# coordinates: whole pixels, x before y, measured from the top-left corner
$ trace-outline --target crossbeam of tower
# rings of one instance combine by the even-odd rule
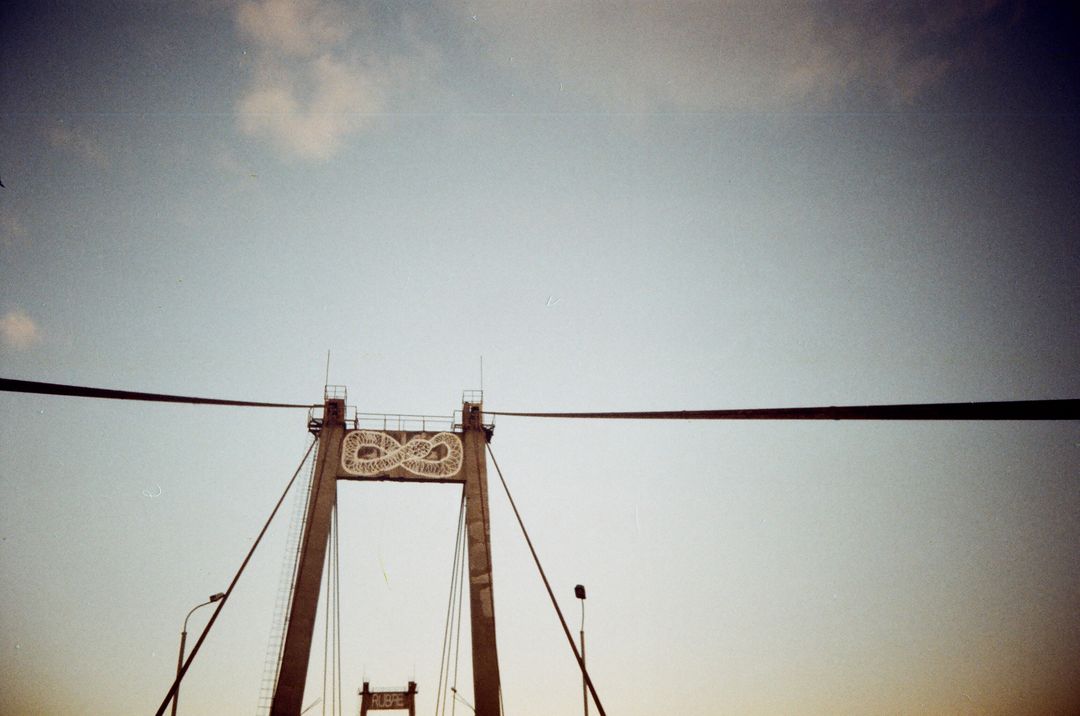
[[[344,398],[326,396],[321,420],[312,421],[312,430],[318,434],[318,449],[305,525],[301,540],[292,599],[277,683],[271,707],[271,716],[297,716],[300,712],[309,661],[332,516],[337,497],[337,480],[463,483],[465,491],[475,712],[479,716],[500,716],[500,681],[496,641],[485,446],[491,438],[491,427],[484,424],[482,401],[463,401],[460,429],[448,432],[348,429]]]

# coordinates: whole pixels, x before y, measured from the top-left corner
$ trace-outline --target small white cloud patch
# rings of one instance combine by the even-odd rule
[[[6,346],[19,350],[25,350],[41,342],[41,333],[35,322],[21,309],[14,309],[7,312],[0,320],[0,337]]]
[[[46,131],[47,139],[53,147],[71,152],[88,163],[101,168],[109,166],[109,158],[98,142],[91,136],[80,130],[64,124],[55,124]]]

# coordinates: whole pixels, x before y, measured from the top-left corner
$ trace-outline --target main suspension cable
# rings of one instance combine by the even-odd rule
[[[489,415],[521,417],[616,419],[735,420],[1011,420],[1080,420],[1080,399],[1059,399],[1008,401],[983,401],[940,403],[745,409],[658,411],[570,412],[529,412],[485,411]],[[319,405],[232,400],[129,391],[0,378],[0,391],[66,396],[159,402],[218,405],[243,407],[312,408]]]
[[[738,420],[1080,420],[1080,399],[1051,399],[1047,400],[866,405],[862,406],[827,406],[784,408],[663,411],[593,412],[502,412],[485,410],[486,415],[525,417],[597,419]]]
[[[239,568],[225,592],[223,598],[218,601],[218,605],[208,621],[189,655],[178,672],[175,679],[154,716],[162,716],[170,701],[175,697],[178,687],[220,613],[262,539],[315,446],[318,441],[313,439],[299,464]]]
[[[492,451],[489,443],[487,449],[501,481],[513,511],[527,543],[543,582],[551,600],[568,641],[581,670],[582,674],[599,712],[600,716],[607,716],[588,672],[584,660],[579,652],[560,608],[525,527],[522,519]]]
[[[171,403],[203,404],[246,407],[301,408],[305,409],[319,406],[312,404],[298,404],[246,401],[173,395],[78,386],[0,378],[0,391],[78,397],[83,397]]]

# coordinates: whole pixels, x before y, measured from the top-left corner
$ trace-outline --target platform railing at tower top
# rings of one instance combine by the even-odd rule
[[[424,432],[435,432],[452,431],[454,427],[454,420],[452,416],[439,416],[410,414],[360,413],[353,407],[351,413],[352,418],[348,421],[354,429],[361,429],[387,431]]]
[[[346,425],[351,429],[361,429],[381,431],[424,432],[461,432],[463,428],[462,410],[456,410],[449,416],[414,414],[396,414],[359,412],[356,406],[346,406]],[[308,411],[308,431],[318,435],[324,423],[324,406],[312,406]],[[484,428],[494,429],[494,416],[485,415]]]

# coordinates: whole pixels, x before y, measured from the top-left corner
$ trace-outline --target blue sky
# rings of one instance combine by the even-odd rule
[[[481,378],[490,410],[638,410],[1058,398],[1080,395],[1080,161],[1075,9],[1023,2],[917,3],[361,3],[203,0],[189,3],[9,3],[0,14],[0,366],[4,377],[213,397],[318,403],[327,367],[361,411],[449,414]],[[1062,713],[1080,701],[1067,666],[1078,660],[1079,438],[1075,424],[620,424],[502,419],[492,443],[564,607],[576,616],[572,585],[588,585],[589,656],[598,690],[611,713]],[[303,412],[140,405],[6,394],[0,397],[1,713],[127,713],[154,709],[169,685],[182,615],[228,582],[307,445]],[[348,485],[341,493],[345,708],[364,677],[379,685],[418,680],[425,710],[432,707],[458,497],[452,487]],[[571,713],[581,698],[574,664],[504,501],[494,493],[495,597],[507,714]],[[288,522],[272,530],[183,686],[184,713],[254,713]]]

